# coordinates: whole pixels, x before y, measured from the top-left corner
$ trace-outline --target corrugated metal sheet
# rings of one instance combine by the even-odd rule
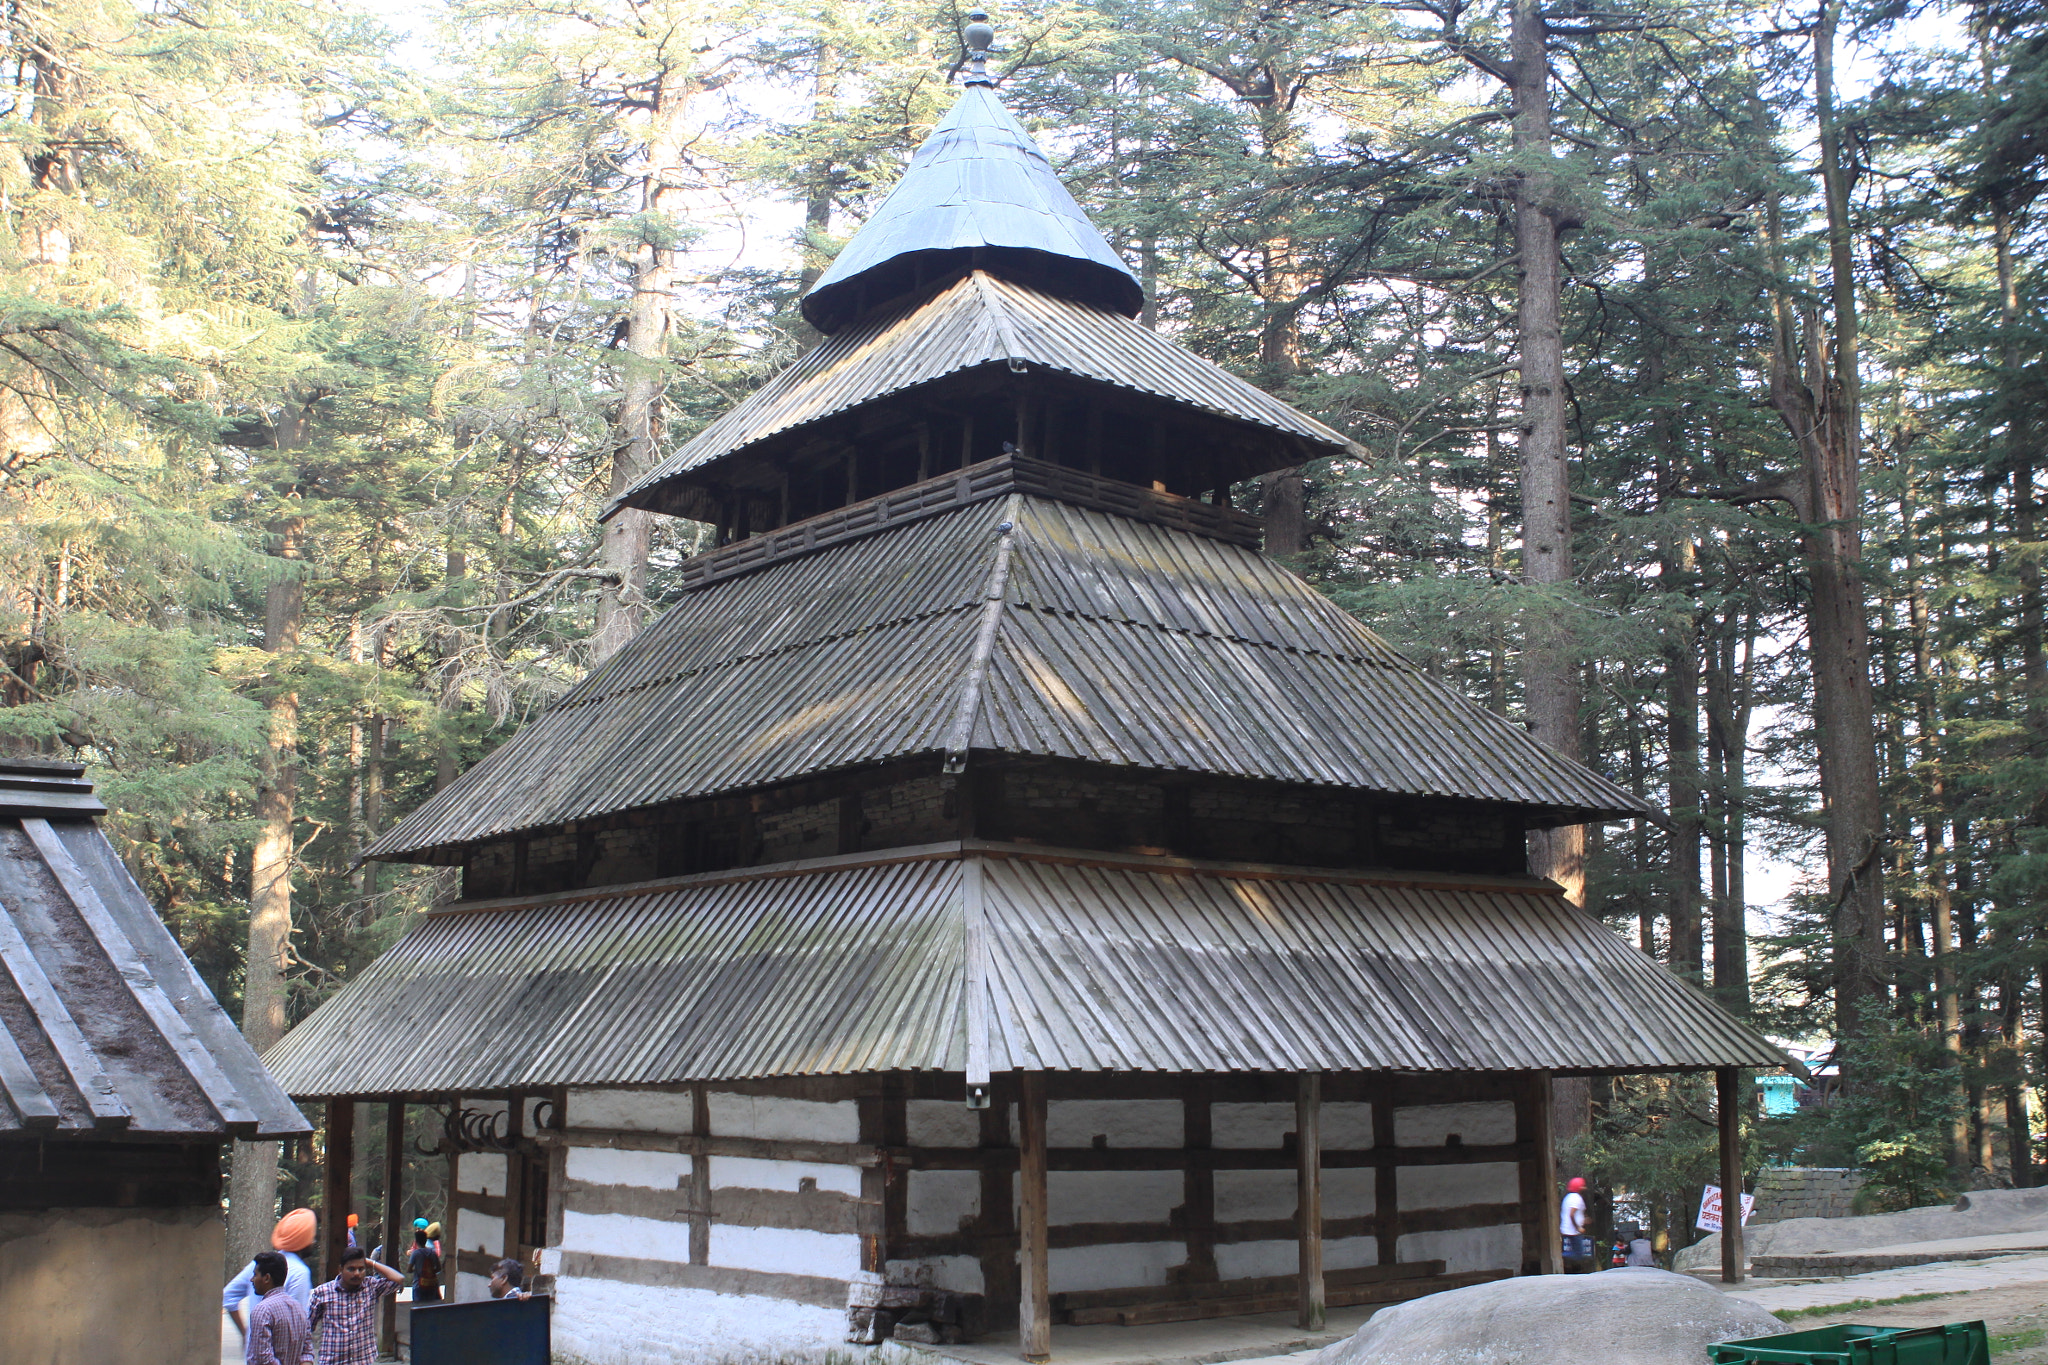
[[[1113,385],[1336,449],[1348,444],[1342,435],[1127,317],[1057,298],[977,271],[938,295],[901,313],[887,315],[829,338],[705,430],[614,500],[612,507],[648,505],[659,486],[768,438],[962,370],[1014,360]]]
[[[79,765],[0,760],[0,1102],[0,1132],[52,1135],[93,1132],[168,1138],[282,1137],[306,1133],[309,1127],[211,995],[92,819],[100,807]]]
[[[695,591],[550,710],[377,842],[370,856],[389,857],[875,761],[940,751],[963,694],[976,690],[971,748],[1131,766],[1515,803],[1588,817],[1652,813],[1645,803],[1428,678],[1298,577],[1250,549],[1044,499],[1016,495],[878,534]],[[969,679],[977,619],[1004,517],[1014,517],[1016,542],[986,682]]]
[[[1142,301],[1142,287],[1068,192],[1044,154],[989,87],[969,86],[916,152],[901,179],[810,290],[803,303],[806,317],[823,330],[832,331],[835,317],[857,309],[863,283],[887,271],[891,263],[926,253],[971,251],[980,248],[1033,252],[1081,280],[1089,291],[1117,301],[1127,312],[1136,313]]]
[[[738,880],[699,878],[675,890],[565,901],[524,909],[433,915],[282,1040],[266,1058],[294,1094],[471,1093],[528,1084],[636,1084],[684,1077],[814,1074],[900,1069],[958,1070],[965,1063],[961,1036],[962,930],[955,900],[959,863],[934,861]]]
[[[990,1066],[1082,1071],[1513,1070],[1641,1070],[1784,1065],[1779,1052],[1544,884],[1318,875],[1010,848],[981,852],[983,966],[972,971],[963,951],[967,906],[955,855],[877,866],[832,859],[790,874],[692,878],[669,889],[433,916],[272,1050],[268,1060],[295,1095],[474,1092],[520,1087],[657,1083],[896,1070],[965,1070],[968,980],[985,979]]]

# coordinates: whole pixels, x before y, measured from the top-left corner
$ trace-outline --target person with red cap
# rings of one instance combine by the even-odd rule
[[[282,1288],[304,1310],[310,1311],[312,1288],[310,1270],[301,1256],[314,1243],[317,1227],[316,1217],[311,1209],[301,1208],[289,1212],[275,1227],[271,1236],[271,1248],[283,1254],[287,1272]],[[223,1293],[223,1307],[246,1338],[248,1330],[246,1314],[262,1297],[252,1288],[256,1265],[254,1259],[226,1286]]]
[[[1592,1239],[1587,1233],[1587,1206],[1584,1194],[1587,1182],[1581,1177],[1571,1177],[1560,1210],[1560,1229],[1562,1236],[1562,1255],[1567,1273],[1583,1273],[1592,1270],[1593,1251]]]

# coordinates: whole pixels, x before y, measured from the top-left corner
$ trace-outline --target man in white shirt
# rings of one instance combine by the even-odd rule
[[[1587,1273],[1594,1270],[1592,1240],[1587,1233],[1587,1207],[1584,1195],[1586,1181],[1581,1177],[1572,1177],[1569,1182],[1560,1209],[1560,1229],[1562,1240],[1562,1255],[1567,1273]]]

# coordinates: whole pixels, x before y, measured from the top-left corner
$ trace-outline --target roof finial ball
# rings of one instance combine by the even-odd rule
[[[992,87],[995,81],[987,74],[986,65],[996,32],[988,21],[988,13],[978,9],[969,13],[967,27],[962,31],[969,62],[969,74],[964,84],[970,86],[979,85]]]

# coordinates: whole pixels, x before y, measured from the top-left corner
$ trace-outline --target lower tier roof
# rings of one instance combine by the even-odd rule
[[[472,1094],[563,1085],[632,1085],[893,1071],[1272,1072],[1326,1070],[1626,1072],[1788,1064],[1778,1050],[1541,881],[1327,872],[966,843],[833,858],[434,914],[278,1044],[266,1060],[299,1097]]]

